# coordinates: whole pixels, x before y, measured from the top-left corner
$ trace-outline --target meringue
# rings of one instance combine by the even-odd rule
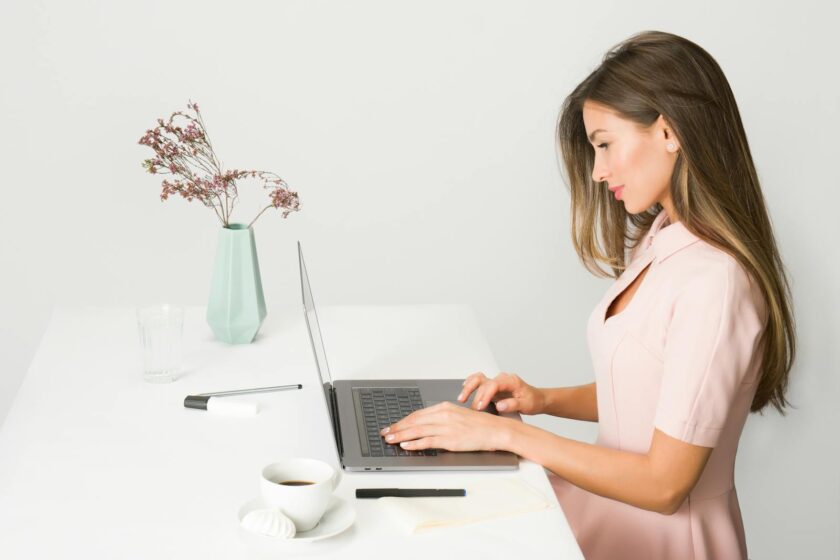
[[[296,529],[294,523],[278,508],[264,508],[254,510],[245,515],[241,522],[242,527],[251,532],[266,536],[286,539],[290,539],[294,537],[296,533]]]

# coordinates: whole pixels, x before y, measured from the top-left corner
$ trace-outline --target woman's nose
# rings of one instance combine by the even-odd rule
[[[596,157],[593,167],[592,177],[593,181],[597,182],[601,182],[606,180],[609,174],[602,164],[599,162],[599,158]]]
[[[600,168],[596,165],[593,169],[592,177],[593,181],[597,182],[601,182],[606,180],[608,176],[608,172],[604,169]]]

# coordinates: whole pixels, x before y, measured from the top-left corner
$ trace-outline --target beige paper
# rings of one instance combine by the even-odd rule
[[[419,533],[436,528],[467,524],[549,508],[551,504],[542,494],[518,478],[492,478],[479,481],[466,487],[466,497],[422,498],[383,497],[378,500],[382,508],[410,533]]]

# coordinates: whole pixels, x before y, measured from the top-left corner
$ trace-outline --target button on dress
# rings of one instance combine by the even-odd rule
[[[595,374],[599,422],[598,445],[636,453],[648,453],[655,428],[672,437],[691,444],[714,448],[702,475],[678,511],[671,516],[649,511],[586,491],[553,474],[548,475],[560,503],[585,557],[589,560],[608,559],[747,559],[745,534],[734,481],[734,469],[737,447],[759,380],[761,352],[759,340],[765,325],[766,307],[759,289],[733,257],[697,237],[679,222],[669,224],[667,212],[663,209],[631,256],[630,263],[588,317],[587,338]],[[649,269],[625,309],[606,319],[607,308],[649,264]]]

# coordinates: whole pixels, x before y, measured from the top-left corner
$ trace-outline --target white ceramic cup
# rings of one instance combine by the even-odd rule
[[[260,481],[262,498],[267,506],[278,508],[295,523],[296,532],[305,532],[315,527],[324,514],[330,502],[331,497],[341,478],[341,471],[335,469],[327,463],[319,460],[306,458],[287,458],[268,465],[263,468]],[[303,485],[285,485],[281,483],[290,481],[302,481],[312,483]]]

